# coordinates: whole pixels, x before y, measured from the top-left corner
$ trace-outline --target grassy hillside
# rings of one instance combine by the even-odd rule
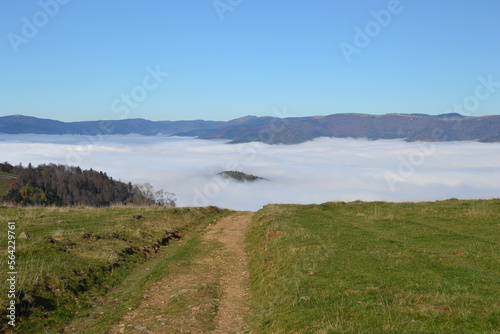
[[[1,196],[8,191],[11,180],[16,177],[16,175],[0,171],[0,196]]]
[[[434,203],[327,203],[320,205],[270,205],[256,213],[248,238],[250,255],[249,262],[254,312],[255,332],[262,333],[452,333],[500,333],[500,239],[500,200],[480,201],[463,201],[451,200]]]
[[[499,250],[500,200],[478,201],[449,201],[428,203],[327,203],[320,205],[269,205],[256,213],[247,236],[252,307],[247,323],[258,333],[500,333],[500,254]],[[26,208],[0,207],[0,221],[5,238],[0,239],[0,267],[7,271],[7,221],[16,222],[17,322],[16,333],[51,333],[70,332],[107,333],[111,327],[121,324],[124,314],[144,303],[144,292],[167,275],[172,275],[177,264],[192,263],[177,270],[202,280],[199,266],[191,261],[200,254],[216,259],[208,250],[215,245],[201,241],[206,226],[231,213],[214,207],[174,209],[157,207],[67,208]],[[178,316],[179,304],[160,304],[169,316]],[[2,278],[0,305],[5,311],[7,282]],[[186,319],[192,319],[192,300],[186,300]],[[194,298],[221,298],[196,292]],[[0,332],[12,330],[2,321]],[[21,232],[28,232],[30,239],[20,239]]]
[[[155,260],[163,251],[163,246],[228,214],[228,210],[222,210],[213,207],[203,208],[170,209],[158,207],[118,207],[98,209],[92,208],[26,208],[0,207],[0,219],[4,237],[0,239],[0,251],[5,256],[0,257],[0,268],[7,269],[7,222],[16,222],[16,270],[18,274],[16,283],[18,315],[16,332],[30,333],[57,332],[68,321],[87,312],[101,296],[116,290],[124,281],[129,280],[125,287],[127,292],[121,295],[122,301],[111,309],[121,309],[141,296],[140,294],[147,282],[154,282],[162,276],[161,269],[166,265]],[[147,267],[135,273],[134,280],[130,281],[129,276],[140,263],[148,263]],[[1,279],[0,288],[4,296],[8,289],[6,279]],[[0,300],[0,307],[5,310],[8,300],[2,296]],[[30,239],[20,239],[21,232],[28,232]]]

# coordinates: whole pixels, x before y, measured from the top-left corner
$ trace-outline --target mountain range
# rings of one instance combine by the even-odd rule
[[[115,135],[138,134],[147,136],[158,135],[190,136],[205,139],[222,139],[232,143],[258,141],[271,144],[297,144],[320,137],[383,139],[403,139],[407,141],[465,141],[500,142],[500,115],[472,117],[453,113],[438,115],[416,114],[392,114],[380,115],[358,114],[335,114],[324,116],[285,118],[248,116],[228,121],[209,121],[201,120],[179,121],[153,121],[142,119],[133,119],[102,121],[63,122],[55,120],[18,115],[0,117],[0,133],[11,134],[44,134],[61,135],[65,134],[82,135]]]

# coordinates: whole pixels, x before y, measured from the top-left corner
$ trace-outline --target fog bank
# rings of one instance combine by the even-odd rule
[[[250,143],[230,145],[222,141],[212,141],[181,137],[107,136],[102,137],[33,135],[0,135],[0,160],[16,164],[28,164],[55,163],[77,165],[83,168],[107,172],[109,176],[126,182],[141,183],[148,182],[156,187],[176,194],[178,206],[212,205],[239,210],[257,210],[268,203],[295,203],[302,204],[357,200],[370,201],[431,201],[452,198],[466,199],[500,197],[500,143],[456,142],[423,143],[417,142],[409,143],[399,140],[374,140],[323,138],[296,145],[269,145],[261,143]],[[250,183],[240,183],[214,176],[222,170],[237,170],[267,179]]]

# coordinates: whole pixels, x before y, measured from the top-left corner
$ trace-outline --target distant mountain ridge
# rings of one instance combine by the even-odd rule
[[[148,136],[159,135],[193,136],[205,139],[222,139],[235,143],[258,141],[270,144],[297,144],[320,137],[383,139],[404,139],[408,141],[463,141],[500,142],[500,115],[473,117],[453,113],[438,115],[416,114],[392,114],[380,115],[358,114],[335,114],[324,116],[289,118],[247,116],[225,122],[200,120],[186,121],[151,121],[143,119],[133,119],[102,121],[64,122],[19,115],[0,117],[0,133],[13,134],[50,134],[61,135],[65,134],[84,135],[117,135],[136,134]]]
[[[87,135],[128,134],[133,133],[143,135],[174,134],[178,132],[182,132],[203,129],[214,129],[225,122],[196,120],[192,121],[151,121],[143,119],[133,119],[102,121],[63,122],[55,120],[38,118],[29,116],[14,115],[10,116],[0,117],[0,133],[15,134],[56,134],[60,135],[64,134]]]

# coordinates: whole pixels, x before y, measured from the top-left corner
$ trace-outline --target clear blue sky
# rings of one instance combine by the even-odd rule
[[[53,6],[54,0],[3,1],[0,16],[0,116],[21,114],[67,121],[130,118],[143,118],[155,120],[203,119],[226,120],[247,115],[279,115],[272,110],[285,108],[290,116],[322,115],[347,112],[380,114],[397,112],[440,114],[469,98],[469,115],[500,114],[500,86],[480,89],[481,100],[474,101],[479,76],[500,83],[500,0],[401,0],[398,7],[394,1],[360,1],[220,0],[221,9],[217,13],[212,0],[198,1],[60,0],[59,9]],[[382,27],[370,13],[390,8],[394,11]],[[149,75],[147,68],[157,68],[168,74],[158,85]],[[369,46],[362,40],[355,41],[356,27],[364,30],[371,27]],[[358,48],[348,62],[340,46],[342,42]],[[125,103],[122,97],[133,92],[135,97]],[[31,24],[39,31],[29,30]]]

